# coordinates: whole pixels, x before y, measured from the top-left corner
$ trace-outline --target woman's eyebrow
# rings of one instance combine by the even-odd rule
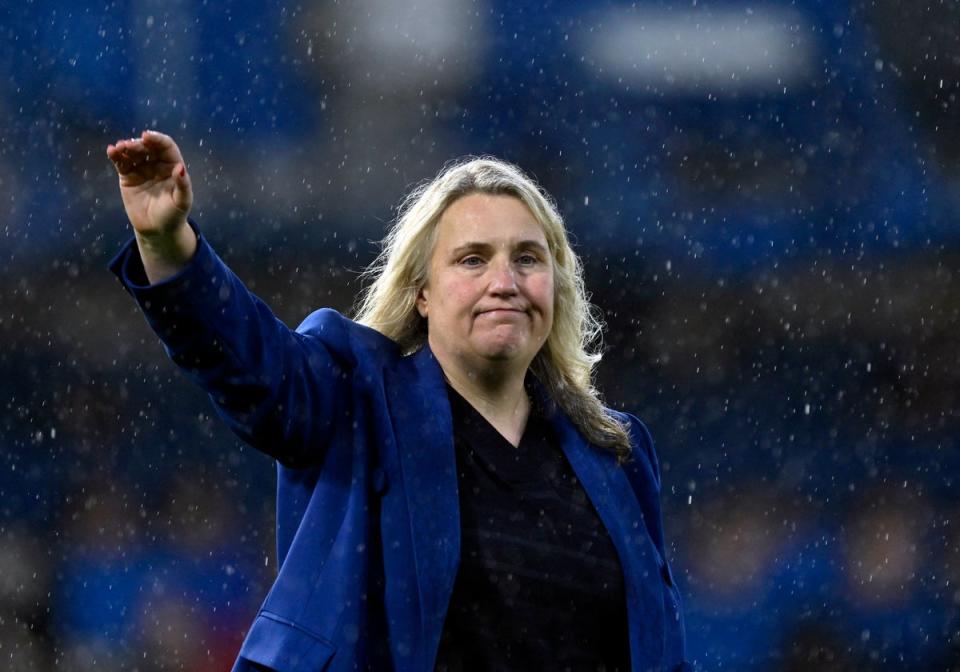
[[[548,252],[548,248],[544,244],[537,240],[529,239],[531,240],[525,240],[519,241],[516,245],[517,249],[535,250],[545,254]]]
[[[488,243],[477,241],[469,241],[458,246],[452,250],[452,256],[459,256],[468,252],[493,252],[494,246]]]
[[[458,246],[452,250],[452,256],[459,256],[468,252],[480,252],[489,253],[494,251],[495,247],[492,243],[477,241],[469,241]],[[534,250],[546,254],[549,249],[541,242],[534,239],[524,239],[511,244],[512,249]]]

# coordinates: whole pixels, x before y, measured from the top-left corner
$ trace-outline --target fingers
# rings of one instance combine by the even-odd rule
[[[176,206],[183,212],[188,212],[191,208],[193,196],[192,193],[192,186],[189,174],[187,173],[185,165],[182,162],[174,168],[175,185],[176,184],[173,197]]]
[[[148,143],[155,146],[172,147],[176,146],[172,138],[169,136],[158,131],[150,130],[144,130],[141,134],[141,139],[144,143]]]
[[[129,146],[129,141],[120,141],[113,145],[108,145],[107,150],[107,156],[113,162],[114,166],[119,174],[124,175],[129,173],[145,161],[146,157],[145,153],[139,151],[135,148]]]
[[[113,162],[116,169],[120,175],[126,175],[140,167],[145,167],[151,164],[162,170],[166,168],[172,171],[177,164],[182,164],[182,158],[176,144],[170,136],[154,131],[148,130],[143,132],[139,138],[124,139],[108,146],[106,152],[109,159]]]
[[[116,144],[107,146],[107,156],[114,164],[116,169],[121,175],[129,173],[137,166],[147,162],[149,159],[149,154],[141,141],[134,139],[129,140],[120,140]]]
[[[182,162],[182,158],[178,147],[171,137],[165,134],[156,131],[146,130],[141,135],[141,141],[148,152],[157,156],[160,161],[174,162]]]

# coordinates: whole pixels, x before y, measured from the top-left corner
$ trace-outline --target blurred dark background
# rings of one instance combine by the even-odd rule
[[[651,426],[661,455],[668,542],[685,601],[690,656],[701,670],[960,670],[960,455],[958,449],[960,238],[955,211],[960,200],[960,5],[951,1],[612,2],[455,0],[262,3],[137,0],[93,3],[40,0],[0,8],[0,661],[7,670],[227,670],[275,571],[272,461],[236,441],[217,421],[208,402],[175,369],[105,265],[129,234],[105,145],[150,126],[174,135],[188,160],[196,191],[195,217],[220,254],[291,327],[320,305],[350,311],[360,280],[403,194],[457,155],[489,153],[520,163],[556,197],[587,268],[588,285],[609,326],[599,384],[611,406],[633,410]]]

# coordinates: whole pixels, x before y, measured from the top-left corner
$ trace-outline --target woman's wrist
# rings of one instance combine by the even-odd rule
[[[184,219],[173,231],[160,234],[146,234],[139,232],[135,232],[135,237],[147,278],[151,284],[155,284],[175,275],[189,263],[196,251],[198,242],[196,233]]]

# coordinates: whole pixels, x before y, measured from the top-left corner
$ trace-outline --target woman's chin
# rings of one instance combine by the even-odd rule
[[[512,361],[523,362],[527,361],[525,343],[512,341],[501,341],[488,344],[478,350],[480,355],[486,360],[490,362],[507,363]]]

